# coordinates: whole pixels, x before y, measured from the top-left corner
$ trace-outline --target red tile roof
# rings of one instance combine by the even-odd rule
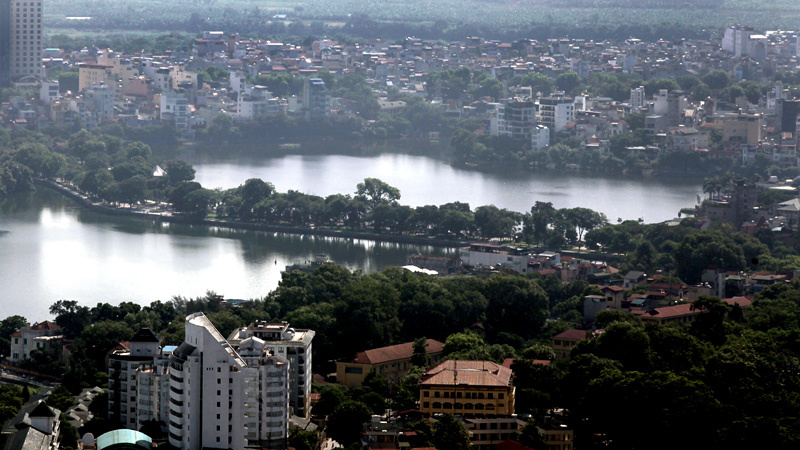
[[[743,308],[748,306],[753,302],[749,298],[742,296],[737,296],[739,297],[725,298],[721,300],[731,306],[733,306],[736,304]]]
[[[44,330],[60,330],[61,328],[60,326],[52,322],[48,321],[45,321],[40,323],[36,323],[30,327],[31,330],[35,330],[39,331]]]
[[[361,364],[378,364],[396,360],[409,359],[413,354],[413,341],[401,344],[368,350],[357,353],[353,362]],[[427,339],[427,344],[426,351],[428,354],[441,352],[444,344],[434,339]]]
[[[578,341],[582,340],[587,339],[587,330],[570,329],[572,330],[567,330],[553,337],[553,339]]]
[[[480,386],[510,386],[512,373],[510,369],[489,361],[473,361],[447,360],[427,370],[420,381],[420,385],[438,385],[453,386],[457,385]]]
[[[643,320],[645,320],[649,317],[664,319],[683,316],[700,314],[701,310],[691,310],[693,304],[687,303],[678,305],[656,308],[650,312],[643,315]]]
[[[506,440],[494,445],[495,450],[532,450],[532,449],[518,442],[511,440]]]
[[[517,360],[513,358],[507,358],[503,361],[502,366],[511,369],[512,364]],[[532,359],[534,360],[529,360],[535,365],[550,365],[551,361],[550,360],[546,360]]]

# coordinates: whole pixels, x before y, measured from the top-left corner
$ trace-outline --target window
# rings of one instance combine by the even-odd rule
[[[363,369],[360,367],[345,367],[345,373],[350,374],[363,374]]]

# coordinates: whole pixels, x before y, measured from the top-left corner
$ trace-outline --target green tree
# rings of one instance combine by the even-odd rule
[[[555,80],[555,84],[559,91],[563,91],[568,94],[573,92],[580,84],[580,79],[577,73],[573,72],[566,72],[557,76]]]
[[[18,315],[15,315],[4,318],[0,323],[0,357],[10,357],[10,335],[19,330],[27,325],[27,320],[23,317]]]
[[[176,185],[184,181],[192,181],[195,176],[195,170],[188,162],[181,160],[171,160],[166,163],[165,170],[167,174],[168,181],[170,185]]]
[[[418,367],[427,367],[428,365],[427,347],[428,345],[426,337],[421,337],[414,340],[413,347],[413,353],[411,359],[411,364]]]
[[[330,415],[327,423],[326,434],[341,444],[347,446],[360,441],[363,424],[370,420],[372,412],[364,403],[352,401],[345,401],[337,406]]]
[[[297,450],[314,450],[319,440],[318,434],[316,431],[308,430],[302,430],[298,428],[293,428],[290,430],[289,441],[288,439],[289,446]]]
[[[719,91],[727,87],[730,83],[730,77],[728,73],[720,70],[716,70],[706,74],[703,78],[703,83],[707,85],[712,91]]]
[[[433,426],[433,444],[439,450],[469,450],[471,446],[468,434],[462,423],[457,420],[452,414],[446,413],[437,420]]]
[[[356,195],[363,200],[371,209],[375,209],[380,203],[393,203],[400,199],[400,192],[398,188],[393,187],[379,179],[375,178],[365,178],[363,182],[357,184]]]

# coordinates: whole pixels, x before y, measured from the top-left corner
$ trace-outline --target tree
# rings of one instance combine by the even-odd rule
[[[399,189],[393,187],[379,179],[375,178],[365,178],[363,182],[357,185],[356,195],[365,201],[370,208],[373,209],[382,203],[394,203],[401,198]]]
[[[433,424],[433,444],[439,450],[469,450],[471,446],[468,434],[462,423],[457,420],[452,414],[446,413]]]
[[[537,92],[541,92],[543,96],[549,96],[553,88],[553,81],[548,77],[540,73],[529,73],[522,78],[519,83],[519,86],[530,86],[534,96]]]
[[[118,183],[117,198],[120,202],[129,204],[131,207],[135,204],[145,199],[145,191],[147,183],[143,177],[139,176],[134,176]]]
[[[368,407],[363,403],[354,401],[346,401],[337,406],[328,419],[326,430],[327,435],[343,445],[346,446],[360,441],[363,424],[369,420],[372,413]]]
[[[545,443],[544,438],[539,428],[533,420],[529,419],[527,423],[520,429],[520,434],[518,438],[520,444],[535,450],[540,450],[548,448]]]
[[[518,222],[520,214],[504,209],[500,209],[493,205],[476,207],[474,214],[474,223],[484,238],[501,237],[513,237],[515,228]]]
[[[188,162],[181,160],[169,160],[166,164],[165,170],[167,174],[168,181],[170,185],[176,185],[183,181],[192,181],[195,176],[195,169]]]
[[[556,77],[555,84],[559,90],[569,94],[574,90],[580,85],[580,79],[577,73],[573,72],[568,72],[560,74]]]
[[[12,315],[0,321],[0,358],[6,357],[10,357],[10,335],[19,330],[27,325],[27,321],[24,317],[17,315]]]
[[[413,353],[411,359],[411,364],[418,367],[428,367],[427,345],[428,346],[426,337],[421,337],[414,340],[413,347]]]
[[[195,220],[203,220],[206,216],[206,215],[214,197],[214,191],[207,189],[197,189],[187,194],[184,200],[182,208],[180,211],[188,218]]]
[[[310,430],[302,430],[299,428],[291,428],[288,442],[290,447],[294,448],[296,450],[314,450],[319,439],[317,432]]]
[[[719,91],[725,88],[729,85],[730,81],[730,77],[727,72],[719,70],[715,70],[707,74],[703,77],[703,83],[707,85],[712,91]]]

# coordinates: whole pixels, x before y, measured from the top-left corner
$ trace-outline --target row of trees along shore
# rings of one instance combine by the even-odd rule
[[[550,203],[537,202],[527,214],[486,205],[471,209],[469,204],[460,202],[412,207],[398,203],[401,197],[399,190],[378,179],[367,178],[356,186],[354,194],[335,194],[324,197],[293,191],[279,193],[271,183],[258,179],[248,179],[240,187],[224,190],[210,190],[193,181],[195,172],[191,165],[182,160],[167,160],[154,156],[149,146],[141,142],[126,142],[122,137],[82,130],[65,140],[43,133],[0,130],[0,194],[33,190],[33,177],[57,180],[97,201],[120,207],[131,207],[148,202],[152,204],[171,202],[175,212],[193,220],[209,218],[243,222],[310,226],[369,231],[380,233],[417,235],[453,238],[521,238],[532,243],[541,243],[553,247],[577,243],[585,233],[607,223],[605,216],[586,208],[555,209]],[[166,175],[154,176],[154,167],[162,164]]]

